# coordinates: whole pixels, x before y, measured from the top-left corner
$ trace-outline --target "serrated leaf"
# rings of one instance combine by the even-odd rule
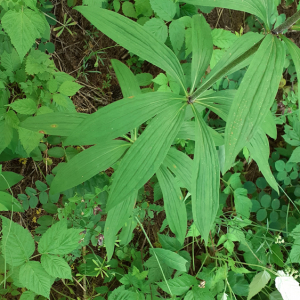
[[[35,149],[39,144],[43,136],[43,134],[34,132],[21,127],[18,128],[19,137],[20,141],[24,148],[24,149],[28,155],[32,152],[31,151]]]
[[[137,197],[137,193],[135,192],[124,201],[120,203],[108,211],[107,218],[105,224],[104,233],[105,243],[107,254],[107,260],[109,261],[113,254],[114,250],[114,246],[116,238],[116,235],[118,232],[129,218],[133,210]]]
[[[74,157],[67,163],[61,167],[54,179],[51,185],[50,193],[56,193],[61,192],[80,184],[83,182],[88,180],[100,172],[104,171],[115,163],[123,154],[127,150],[130,145],[126,142],[118,140],[108,140],[98,144],[85,150]]]
[[[20,58],[16,50],[14,49],[12,49],[11,53],[7,53],[4,49],[4,51],[1,56],[1,64],[7,71],[11,71],[12,72],[17,70],[20,68],[21,64]]]
[[[54,94],[53,95],[53,99],[55,103],[64,107],[67,107],[68,103],[67,96],[62,94],[56,93]]]
[[[250,300],[254,296],[260,292],[267,284],[271,278],[270,274],[266,271],[265,270],[255,275],[251,282],[249,286],[249,291],[248,295],[247,300]]]
[[[12,107],[17,113],[23,114],[27,114],[30,115],[35,113],[37,110],[37,105],[34,100],[33,100],[29,98],[25,98],[27,99],[23,99],[15,101],[8,106]]]
[[[127,66],[118,60],[114,59],[111,60],[111,61],[113,68],[115,72],[121,88],[122,92],[124,98],[134,96],[141,94],[138,81],[137,81],[136,77]]]
[[[129,51],[157,66],[165,71],[173,77],[181,86],[185,90],[184,82],[185,82],[183,71],[179,62],[175,55],[167,46],[160,42],[144,28],[135,22],[114,12],[107,10],[80,6],[75,8],[77,10],[81,13],[98,29]],[[176,6],[171,0],[169,0],[172,4]]]
[[[1,215],[2,223],[2,253],[7,263],[14,267],[19,266],[23,264],[30,259],[31,255],[33,254],[35,249],[35,245],[32,237],[28,230],[17,224],[2,216]]]
[[[196,109],[193,107],[196,122],[195,123],[196,129],[195,150],[194,159],[195,167],[193,168],[192,193],[191,191],[192,197],[193,215],[195,224],[203,239],[207,242],[208,240],[209,233],[213,224],[218,210],[219,203],[220,171],[218,154],[211,136],[203,119]]]
[[[43,295],[45,297],[49,299],[51,284],[52,286],[53,279],[46,272],[40,263],[36,261],[30,261],[20,267],[19,279],[23,286],[39,295]]]
[[[47,254],[43,254],[41,257],[41,264],[48,274],[55,278],[61,278],[68,279],[72,280],[71,268],[70,267],[66,261],[62,258],[54,255]]]
[[[168,33],[168,28],[162,19],[154,18],[151,19],[145,23],[143,27],[160,41],[160,42],[165,43],[166,39],[167,41]]]
[[[0,196],[1,200],[0,205],[0,211],[7,211],[20,212],[24,212],[24,210],[21,204],[11,195],[5,192],[0,191]]]
[[[51,254],[64,255],[69,253],[78,248],[78,243],[81,238],[79,234],[81,231],[81,229],[67,229],[67,220],[63,219],[50,227],[42,236],[39,243],[38,248],[39,252],[42,254],[50,253]]]
[[[27,8],[23,8],[18,11],[14,10],[8,10],[3,16],[1,20],[2,25],[4,30],[6,31],[10,38],[12,43],[16,49],[20,57],[21,61],[25,55],[30,49],[34,43],[37,38],[41,37],[41,36],[45,29],[45,24],[43,19],[40,13]]]
[[[70,113],[57,112],[53,113],[48,113],[45,115],[41,115],[27,118],[25,121],[21,122],[19,126],[23,128],[27,129],[36,133],[41,133],[45,134],[54,135],[66,136],[70,135],[79,124],[84,120],[85,120],[88,115],[80,113]]]
[[[172,46],[175,53],[178,54],[181,49],[184,42],[185,34],[185,27],[183,22],[179,19],[172,21],[170,25],[169,26],[169,35]]]
[[[211,32],[209,24],[206,21],[203,15],[196,14],[192,18],[192,51],[193,53],[192,58],[191,81],[192,82],[191,91],[193,92],[198,85],[202,76],[203,76],[209,64],[212,55],[213,47]]]
[[[75,82],[67,81],[65,83],[64,81],[60,87],[59,86],[58,92],[63,94],[67,96],[71,96],[75,95],[82,86],[82,85],[79,84]]]
[[[161,19],[168,22],[172,20],[175,15],[176,11],[176,4],[171,0],[150,0],[150,3],[153,10]]]
[[[232,104],[227,121],[225,133],[225,151],[226,155],[224,169],[224,173],[230,168],[237,154],[252,138],[266,116],[275,98],[281,77],[281,73],[283,68],[285,50],[281,42],[275,37],[271,35],[267,35],[253,59],[244,77]]]
[[[183,258],[183,257],[176,253],[165,249],[157,248],[151,248],[149,253],[153,253],[154,257],[156,255],[159,261],[162,262],[168,266],[175,269],[179,271],[186,272],[186,266],[187,260]]]
[[[167,168],[162,164],[159,169],[156,173],[161,189],[163,193],[164,205],[166,216],[169,226],[172,231],[176,236],[179,242],[183,244],[185,238],[187,227],[187,217],[185,204],[183,200],[183,196],[181,191],[174,177]]]
[[[116,172],[107,203],[107,209],[110,209],[128,198],[132,191],[139,189],[151,178],[158,169],[165,157],[183,121],[186,104],[178,100],[176,106],[169,106],[168,111],[159,114],[154,118],[141,135],[130,148],[122,160]]]
[[[224,48],[226,49],[232,46],[232,45],[238,38],[239,37],[227,30],[216,28],[212,30],[211,35],[212,33],[213,44],[218,47],[220,48]]]
[[[91,115],[77,127],[73,134],[68,137],[65,141],[64,145],[80,144],[78,145],[94,144],[104,139],[112,139],[120,136],[139,126],[146,121],[160,112],[171,109],[179,103],[179,102],[184,101],[184,97],[169,93],[156,92],[144,94],[131,98],[127,98],[115,102],[102,108],[95,113]]]
[[[33,291],[27,291],[23,292],[20,298],[20,300],[34,300],[34,299],[36,295]]]

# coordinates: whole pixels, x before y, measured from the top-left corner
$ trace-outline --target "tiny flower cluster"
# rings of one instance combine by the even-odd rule
[[[286,275],[295,278],[293,279],[297,279],[300,275],[299,276],[299,271],[294,269],[295,268],[287,267],[285,270]]]
[[[275,244],[283,244],[285,242],[283,238],[282,238],[279,234],[276,238]]]

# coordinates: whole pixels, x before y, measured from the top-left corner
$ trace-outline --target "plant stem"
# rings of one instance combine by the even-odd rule
[[[84,274],[83,279],[83,299],[85,300],[87,299],[86,290],[86,277]],[[85,245],[82,249],[83,263],[86,264],[85,256],[86,254],[86,247]]]
[[[279,26],[272,30],[272,33],[277,35],[282,33],[284,31],[288,29],[295,23],[300,19],[300,9],[299,11],[294,14],[294,15],[289,18],[283,23]]]

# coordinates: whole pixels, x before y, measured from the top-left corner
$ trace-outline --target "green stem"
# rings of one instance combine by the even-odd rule
[[[299,11],[294,14],[294,15],[289,18],[283,23],[274,29],[273,28],[272,33],[277,35],[282,33],[286,30],[287,30],[295,23],[300,19],[300,9]]]

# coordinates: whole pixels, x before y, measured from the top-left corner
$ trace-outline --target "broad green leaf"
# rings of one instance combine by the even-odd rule
[[[4,50],[4,51],[1,56],[1,65],[8,71],[12,71],[10,72],[16,71],[21,68],[21,63],[20,58],[16,50],[13,48],[11,52],[12,53],[9,53]]]
[[[57,112],[53,113],[50,113],[28,118],[24,121],[20,123],[20,127],[39,133],[54,135],[66,136],[70,135],[79,124],[84,120],[85,120],[88,115],[80,113],[70,113]]]
[[[211,30],[209,25],[206,21],[203,15],[196,14],[192,18],[192,48],[193,54],[192,54],[191,77],[191,83],[192,81],[191,91],[193,92],[194,90],[199,84],[201,78],[204,74],[209,64],[212,55],[213,47],[213,43],[211,34]]]
[[[299,47],[294,44],[291,40],[286,37],[282,35],[279,36],[282,38],[286,45],[290,53],[296,69],[297,74],[297,78],[300,78],[300,51]],[[298,117],[300,121],[300,89],[298,89],[298,106],[299,108],[298,113]]]
[[[164,278],[168,279],[172,277],[171,276],[174,270],[174,268],[169,266],[161,260],[159,260],[159,265],[157,259],[155,256],[151,256],[145,263],[145,266],[149,269],[148,278],[148,279],[150,283],[157,282],[160,280],[164,280]],[[163,275],[162,273],[163,271]]]
[[[35,248],[34,241],[29,231],[18,224],[11,221],[5,217],[1,216],[2,222],[2,252],[3,256],[8,264],[16,267],[21,265],[28,261],[34,252]]]
[[[11,195],[5,192],[0,191],[0,211],[7,211],[20,212],[24,212],[24,210],[21,204]]]
[[[202,289],[198,287],[194,287],[192,290],[187,293],[184,299],[185,300],[199,300],[197,299],[206,300],[214,300],[214,296],[213,296],[212,292],[210,292],[207,288],[203,289]]]
[[[117,43],[125,48],[129,51],[157,66],[170,74],[182,87],[185,91],[184,81],[185,82],[183,71],[177,58],[173,52],[165,45],[159,41],[150,33],[137,23],[129,19],[114,12],[104,9],[100,9],[93,7],[88,7],[80,6],[75,8],[77,10],[85,16],[94,26],[112,39]]]
[[[181,183],[183,188],[187,188],[187,190],[191,191],[192,173],[192,171],[194,167],[194,163],[192,159],[182,152],[177,150],[173,147],[171,147],[164,161],[163,162],[164,165],[168,167],[171,172],[174,173]],[[195,132],[195,124],[193,127]]]
[[[271,278],[270,274],[266,271],[265,270],[255,275],[251,282],[249,286],[249,293],[247,299],[248,300],[252,299],[255,295],[259,293],[267,284]]]
[[[172,21],[173,17],[175,16],[176,10],[176,4],[171,0],[150,0],[150,3],[153,10],[160,18],[167,22]]]
[[[153,79],[153,76],[151,74],[147,73],[140,73],[135,76],[137,81],[138,81],[139,86],[147,86],[151,84]]]
[[[27,291],[23,292],[20,298],[20,300],[34,300],[34,299],[36,295],[33,291]]]
[[[152,16],[153,12],[151,7],[150,2],[149,0],[135,0],[135,5],[136,11],[138,16],[141,15],[148,17]]]
[[[184,24],[181,20],[177,19],[177,20],[172,21],[170,25],[169,26],[169,35],[173,50],[177,55],[181,49],[184,42],[185,34],[185,28]]]
[[[6,31],[10,38],[12,43],[16,49],[22,62],[25,55],[30,49],[34,43],[37,38],[41,37],[41,36],[45,29],[45,24],[41,13],[39,12],[33,11],[30,9],[22,7],[24,8],[17,10],[8,10],[3,16],[1,20],[2,25],[4,30]]]
[[[55,194],[64,191],[80,184],[88,180],[100,172],[104,171],[114,164],[123,154],[128,148],[130,144],[124,141],[118,140],[108,140],[100,143],[83,151],[74,157],[60,168],[51,185],[50,193]]]
[[[138,95],[141,94],[141,93],[138,81],[137,81],[136,77],[127,66],[118,60],[115,59],[111,59],[111,61],[113,68],[115,72],[121,88],[124,99],[125,98]]]
[[[18,128],[19,137],[20,141],[24,148],[24,149],[28,155],[30,154],[32,150],[33,150],[39,145],[40,141],[43,137],[43,135],[42,133],[38,133],[21,127]]]
[[[192,193],[192,199],[193,215],[196,227],[207,244],[209,234],[215,219],[219,204],[220,173],[220,170],[218,156],[213,140],[202,117],[193,106],[195,117],[196,134],[195,145],[195,152],[194,157],[195,167],[193,170]]]
[[[94,144],[104,139],[112,139],[120,136],[139,126],[157,114],[166,110],[172,110],[172,107],[177,107],[178,103],[182,103],[186,99],[182,96],[179,96],[172,93],[156,92],[139,95],[135,97],[122,99],[102,108],[95,113],[88,116],[86,120],[82,122],[66,140],[63,144],[68,145],[72,145],[77,144],[81,145]]]
[[[9,145],[13,137],[13,127],[9,125],[7,121],[2,120],[1,122],[0,120],[0,153]]]
[[[72,229],[74,228],[67,229],[67,220],[63,219],[50,227],[42,236],[39,243],[38,248],[39,253],[43,254],[50,253],[50,254],[63,255],[68,254],[73,251],[79,247],[78,241],[82,238],[79,234],[81,231],[81,229]]]
[[[294,149],[292,154],[288,162],[293,163],[293,162],[295,163],[299,163],[300,161],[300,147],[298,147]]]
[[[187,292],[190,288],[191,287],[198,284],[198,282],[196,278],[192,276],[187,274],[184,274],[175,278],[167,280],[168,286],[167,286],[166,282],[161,282],[157,283],[160,288],[164,291],[168,293],[169,293],[169,288],[170,288],[173,294],[176,295],[180,296]]]
[[[68,103],[67,96],[62,94],[56,93],[54,94],[53,95],[53,101],[57,104],[64,107],[67,107]]]
[[[186,104],[178,100],[176,106],[169,106],[168,110],[159,114],[154,118],[141,135],[130,148],[122,160],[115,174],[107,204],[107,208],[108,210],[115,206],[129,197],[132,192],[142,187],[154,174],[156,172],[166,156],[173,141],[182,124],[185,112]]]
[[[242,188],[236,188],[238,189],[234,190],[234,201],[237,214],[241,215],[243,218],[244,219],[249,219],[252,206],[252,202],[247,196],[247,190]]]
[[[218,80],[226,75],[232,74],[232,73],[245,67],[252,61],[253,55],[257,50],[264,36],[254,33],[250,32],[243,35],[229,48],[221,59],[201,84],[198,90],[192,95],[192,99],[196,99],[214,84]]]
[[[185,2],[189,4],[198,5],[202,6],[217,7],[247,12],[256,16],[263,20],[266,25],[268,30],[271,29],[270,25],[270,19],[271,15],[269,14],[272,3],[270,0],[216,0],[210,1],[212,0],[186,0]]]
[[[61,158],[65,156],[65,152],[63,148],[61,147],[55,147],[48,149],[47,153],[49,157],[60,158]]]
[[[50,289],[53,282],[53,278],[49,275],[47,273],[39,262],[35,261],[30,261],[20,267],[19,279],[23,286],[30,290],[39,295],[42,295],[48,299],[49,299],[50,293]]]
[[[41,264],[48,274],[55,278],[59,278],[68,279],[72,280],[71,268],[70,267],[66,261],[61,257],[49,254],[43,254],[41,257]]]
[[[5,171],[3,173],[2,171],[3,178],[1,175],[0,178],[0,190],[5,190],[14,185],[20,181],[24,178],[22,175],[13,172]]]
[[[82,85],[79,84],[75,82],[67,81],[65,83],[64,81],[60,87],[59,86],[58,92],[59,92],[67,96],[71,96],[75,95],[82,86]]]
[[[137,192],[133,192],[125,201],[123,201],[108,211],[107,218],[106,218],[104,231],[105,245],[107,253],[107,260],[109,261],[113,255],[116,236],[118,232],[129,218],[133,210],[136,200],[137,196]]]
[[[214,28],[211,33],[213,41],[213,45],[214,45],[220,48],[224,48],[226,49],[232,46],[232,45],[238,38],[238,36],[237,36],[231,32],[230,31],[218,28]]]
[[[195,122],[193,121],[185,121],[180,129],[180,130],[177,135],[176,138],[180,139],[189,140],[195,140]],[[208,126],[207,127],[211,135],[214,142],[215,146],[219,146],[224,145],[224,140],[222,136],[212,128]]]
[[[177,238],[182,245],[185,238],[187,227],[187,218],[186,209],[182,193],[179,186],[176,181],[174,177],[167,168],[162,164],[159,169],[156,173],[163,195],[164,204],[164,208],[166,213],[166,217],[170,228]]]
[[[145,23],[143,27],[150,33],[154,36],[155,36],[157,40],[163,43],[165,43],[167,39],[168,35],[168,28],[165,23],[162,19],[154,18],[151,19]]]
[[[179,271],[186,272],[186,266],[187,260],[178,254],[169,250],[164,249],[160,248],[151,248],[150,251],[150,253],[154,254],[154,257],[156,255],[159,261],[165,264],[170,267]]]
[[[277,182],[270,169],[269,162],[268,163],[270,152],[269,147],[269,143],[268,139],[261,128],[259,128],[256,133],[247,145],[248,150],[249,149],[251,156],[256,162],[260,170],[271,187],[278,193],[279,191]]]
[[[275,291],[273,292],[269,295],[270,297],[270,299],[268,300],[284,300],[281,295],[279,291]]]
[[[299,264],[300,262],[300,244],[299,246],[300,240],[298,239],[296,239],[294,243],[294,245],[292,245],[292,248],[289,254],[289,257],[288,262],[291,263],[295,263]]]
[[[127,1],[129,2],[124,2],[122,6],[122,10],[124,15],[131,18],[136,18],[137,16],[136,12],[134,8],[134,6],[131,2]]]
[[[277,136],[277,130],[275,121],[275,117],[272,115],[271,111],[268,111],[266,117],[263,121],[261,127],[267,135],[269,135],[271,138],[276,140]]]
[[[265,118],[273,102],[277,92],[282,73],[285,54],[284,48],[282,44],[277,38],[271,35],[267,35],[253,59],[248,69],[236,94],[231,107],[227,121],[225,133],[225,151],[226,155],[225,159],[224,172],[230,168],[236,156],[248,141],[249,142]]]
[[[35,113],[37,110],[37,104],[32,99],[28,98],[24,99],[23,99],[15,101],[9,105],[12,109],[13,109],[18,113],[22,114],[26,114],[30,115]]]

